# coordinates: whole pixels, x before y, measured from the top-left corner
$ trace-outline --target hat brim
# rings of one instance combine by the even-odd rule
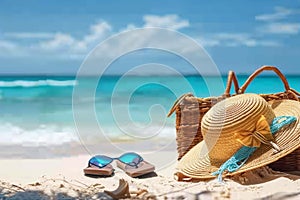
[[[223,177],[235,175],[244,172],[258,168],[269,164],[274,162],[283,157],[291,153],[295,150],[300,147],[300,102],[289,100],[277,100],[269,103],[271,106],[276,116],[294,116],[298,119],[294,123],[284,128],[276,133],[274,137],[277,144],[281,149],[281,151],[277,153],[274,153],[273,149],[269,146],[263,144],[259,147],[242,167],[236,171],[231,173],[224,173]],[[185,154],[179,162],[177,166],[177,172],[184,176],[191,178],[204,180],[205,179],[211,179],[217,177],[210,174],[218,169],[219,167],[211,165],[206,145],[204,141],[203,141],[193,147],[190,151]]]

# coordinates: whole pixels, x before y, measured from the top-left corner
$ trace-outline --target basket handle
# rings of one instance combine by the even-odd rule
[[[230,96],[230,91],[232,83],[233,81],[234,85],[235,91],[237,94],[239,90],[239,86],[237,78],[234,72],[233,71],[229,71],[228,76],[226,88],[223,96],[228,97]]]
[[[246,81],[241,87],[238,91],[237,94],[241,94],[244,93],[248,86],[256,76],[260,74],[261,72],[266,71],[274,71],[279,77],[283,83],[286,91],[287,92],[291,91],[291,90],[286,78],[285,77],[280,71],[279,69],[273,66],[262,66],[262,67],[258,69],[250,76],[249,77]]]
[[[182,95],[174,102],[174,103],[172,107],[167,115],[167,117],[170,117],[172,114],[181,103],[186,97],[191,97],[194,95],[191,93],[187,93]]]

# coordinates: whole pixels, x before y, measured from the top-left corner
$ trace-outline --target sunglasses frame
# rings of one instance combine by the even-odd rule
[[[126,153],[125,153],[118,157],[114,158],[103,155],[97,155],[92,157],[89,161],[88,166],[91,166],[92,165],[96,167],[103,168],[111,163],[115,160],[117,160],[123,163],[132,167],[134,167],[138,168],[138,164],[139,164],[144,160],[139,154],[132,152],[128,152]],[[124,162],[121,160],[119,159],[122,157],[128,155],[126,154],[131,154],[135,155],[139,159],[137,163],[133,162],[128,163]],[[103,157],[111,160],[106,164],[102,164],[100,163],[102,166],[101,167],[91,162],[92,159],[98,157]]]

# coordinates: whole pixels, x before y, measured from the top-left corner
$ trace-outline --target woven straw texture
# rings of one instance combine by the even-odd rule
[[[272,94],[258,94],[262,97],[269,102],[275,100],[285,100],[287,99],[295,101],[300,101],[300,94],[293,89],[291,89],[285,77],[276,67],[270,66],[263,66],[254,72],[246,81],[240,88],[236,77],[234,72],[230,71],[228,75],[227,85],[224,94],[218,97],[197,98],[190,94],[184,95],[175,102],[168,115],[169,116],[174,112],[176,112],[176,125],[178,160],[179,160],[193,147],[203,140],[203,137],[200,124],[204,115],[209,111],[212,106],[221,101],[229,97],[245,93],[248,86],[253,80],[256,76],[265,71],[272,71],[276,73],[282,81],[285,89],[285,91],[283,92]],[[287,171],[300,171],[300,148],[270,165],[269,166],[276,170]],[[232,83],[234,84],[235,94],[230,94]]]
[[[262,114],[270,121],[276,116],[288,115],[297,117],[297,121],[275,134],[275,140],[277,144],[282,150],[278,153],[274,154],[273,149],[269,146],[263,144],[262,146],[258,148],[245,164],[238,170],[236,172],[224,174],[224,176],[228,176],[243,172],[264,166],[273,162],[289,154],[295,150],[300,146],[300,127],[299,123],[300,115],[300,103],[295,101],[287,100],[280,100],[276,101],[271,104],[267,103],[257,95],[246,94],[248,95],[240,95],[241,98],[246,97],[247,101],[241,100],[238,96],[231,98],[216,105],[210,114],[210,111],[204,117],[202,123],[203,132],[205,132],[205,140],[199,143],[193,148],[180,160],[177,168],[179,172],[188,177],[196,179],[203,179],[216,178],[210,174],[218,169],[221,164],[231,157],[242,145],[233,138],[233,131],[238,130],[253,129],[253,125],[258,118],[258,116]],[[223,102],[232,101],[239,101],[239,105],[235,104],[231,105],[222,105]],[[224,120],[221,119],[223,114],[222,109],[224,107],[229,111]],[[212,144],[209,139],[216,138],[217,141]],[[236,119],[232,124],[228,123],[232,118]],[[223,122],[224,129],[220,128]],[[222,133],[217,134],[218,130]],[[237,107],[234,110],[232,106]]]
[[[265,100],[259,96],[254,94],[243,94],[245,95],[240,95],[229,98],[217,104],[205,114],[202,120],[201,125],[202,133],[206,144],[210,152],[209,154],[211,159],[212,164],[219,166],[227,160],[239,149],[243,146],[242,144],[235,139],[235,133],[240,131],[244,132],[249,130],[251,132],[255,130],[255,126],[261,115],[265,116],[270,125],[275,116],[274,112]]]

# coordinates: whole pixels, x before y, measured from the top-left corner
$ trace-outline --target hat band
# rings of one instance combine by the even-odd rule
[[[235,132],[234,135],[236,140],[242,144],[243,146],[256,147],[260,147],[261,143],[270,144],[270,141],[274,141],[274,138],[270,129],[270,128],[269,124],[264,115],[261,115],[257,121],[256,122],[254,128],[254,130],[249,129],[249,127]]]
[[[231,158],[230,158],[220,166],[220,168],[216,171],[211,174],[215,176],[218,175],[218,181],[222,182],[222,177],[223,173],[227,170],[229,172],[234,172],[243,166],[251,155],[254,153],[257,148],[257,147],[242,146]],[[272,134],[273,135],[285,126],[290,124],[294,122],[297,118],[293,116],[280,116],[275,118],[274,118],[270,126],[270,130]],[[280,151],[280,149],[274,142],[270,142],[263,137],[259,134],[255,134],[255,137],[258,137],[259,140],[264,143],[265,142],[271,145],[276,151],[276,152]]]

